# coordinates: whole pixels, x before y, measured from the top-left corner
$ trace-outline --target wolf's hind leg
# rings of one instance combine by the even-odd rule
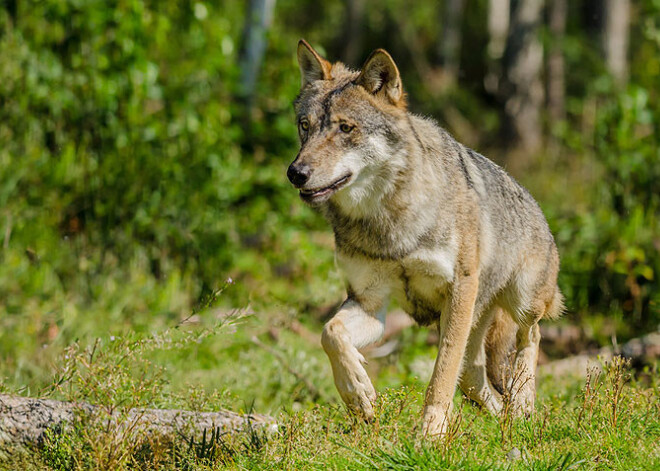
[[[516,338],[516,345],[517,353],[512,375],[509,382],[509,391],[511,398],[514,414],[519,415],[529,415],[533,412],[536,392],[535,376],[540,339],[540,332],[538,322],[530,326],[519,326]]]
[[[377,341],[382,337],[384,330],[383,323],[365,311],[356,301],[349,299],[342,306],[336,315],[325,325],[322,335],[322,345],[330,360],[337,389],[349,409],[361,415],[368,420],[373,419],[373,409],[372,402],[376,399],[376,394],[372,384],[362,364],[366,361],[358,349]]]
[[[487,371],[488,377],[496,390],[503,393],[507,386],[507,381],[511,374],[513,363],[515,356],[515,341],[518,327],[508,312],[501,308],[497,308],[487,335],[486,342]]]
[[[495,306],[483,313],[471,330],[464,359],[463,368],[459,382],[460,389],[471,399],[489,411],[496,414],[502,410],[502,403],[500,394],[493,386],[487,372],[486,339],[495,318],[501,312],[501,308]]]

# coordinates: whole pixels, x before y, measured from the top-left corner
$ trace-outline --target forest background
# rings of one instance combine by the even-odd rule
[[[658,329],[660,322],[660,0],[569,0],[323,1],[292,0],[208,1],[68,0],[6,1],[0,6],[0,376],[4,390],[29,394],[67,395],[53,387],[53,374],[68,348],[185,327],[187,332],[211,332],[219,320],[241,318],[231,336],[206,335],[178,350],[154,354],[152,360],[167,369],[170,397],[191,387],[205,394],[221,393],[221,404],[267,412],[337,399],[323,354],[287,338],[315,335],[344,295],[344,286],[333,262],[333,237],[327,224],[301,202],[286,178],[286,169],[297,153],[298,141],[292,103],[301,85],[295,54],[298,39],[305,38],[327,58],[358,68],[373,48],[387,48],[399,66],[411,111],[434,118],[462,142],[501,164],[529,189],[542,206],[558,244],[562,262],[559,282],[568,308],[559,325],[579,326],[578,340],[557,356],[589,347],[616,344]],[[401,339],[401,358],[382,370],[381,384],[400,385],[416,374],[404,360],[416,354],[433,356],[424,334],[415,329]],[[301,377],[289,374],[252,339],[253,335],[276,346]],[[165,405],[170,400],[150,398],[148,405]],[[309,378],[317,390],[312,392],[299,378]]]

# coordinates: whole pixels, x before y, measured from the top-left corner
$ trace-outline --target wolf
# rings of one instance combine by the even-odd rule
[[[538,323],[541,318],[557,318],[564,307],[557,283],[560,257],[543,213],[529,192],[492,161],[461,144],[433,121],[408,111],[399,71],[391,56],[381,48],[372,53],[358,72],[339,62],[330,63],[302,39],[296,48],[301,77],[301,90],[294,103],[300,142],[300,150],[286,173],[305,203],[324,215],[334,230],[337,262],[347,281],[347,298],[322,331],[322,345],[329,358],[337,390],[348,408],[368,420],[373,418],[376,393],[363,365],[365,359],[358,350],[379,340],[384,332],[384,313],[392,297],[421,325],[436,324],[439,332],[438,353],[423,405],[422,430],[426,437],[446,434],[457,384],[468,398],[495,414],[503,410],[503,394],[515,379],[519,383],[511,401],[518,414],[530,414],[534,409],[536,367],[540,336]]]

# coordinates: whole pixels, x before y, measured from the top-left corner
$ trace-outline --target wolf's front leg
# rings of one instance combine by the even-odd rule
[[[322,335],[322,345],[330,360],[336,386],[342,398],[349,408],[368,420],[373,419],[373,409],[372,404],[376,397],[374,388],[362,364],[366,361],[357,349],[368,345],[380,339],[384,331],[384,325],[377,318],[365,311],[359,303],[349,298],[342,306],[335,316],[325,325]]]
[[[441,435],[447,432],[453,397],[466,348],[472,321],[474,307],[478,289],[478,275],[471,274],[460,277],[455,281],[449,302],[449,309],[442,313],[439,328],[440,334],[438,355],[435,364],[431,380],[426,393],[422,430],[425,436]]]

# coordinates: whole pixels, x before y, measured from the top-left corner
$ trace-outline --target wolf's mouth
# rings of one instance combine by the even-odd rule
[[[300,195],[302,199],[308,202],[314,201],[330,195],[346,184],[349,180],[353,174],[348,174],[326,187],[319,189],[300,189]]]

